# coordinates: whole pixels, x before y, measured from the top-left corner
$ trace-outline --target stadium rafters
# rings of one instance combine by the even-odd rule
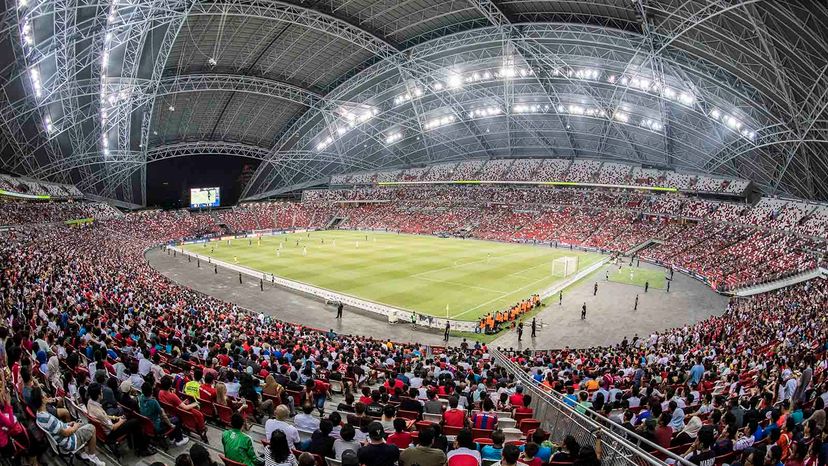
[[[828,5],[816,1],[762,2],[755,0],[600,0],[553,2],[521,0],[411,0],[387,3],[359,0],[318,3],[260,0],[41,0],[6,0],[0,31],[4,59],[0,64],[0,131],[3,169],[16,174],[75,184],[85,192],[138,205],[145,204],[146,165],[165,158],[213,154],[254,158],[262,161],[244,195],[260,198],[348,171],[418,165],[471,158],[542,156],[600,158],[656,167],[750,179],[766,193],[828,200]]]

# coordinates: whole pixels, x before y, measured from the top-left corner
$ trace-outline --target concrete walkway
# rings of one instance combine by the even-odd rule
[[[713,315],[722,315],[729,299],[714,292],[706,285],[688,276],[676,272],[669,292],[652,288],[645,294],[643,287],[605,281],[605,272],[615,266],[606,265],[564,293],[562,305],[558,305],[557,298],[537,315],[538,322],[542,322],[535,339],[530,338],[531,332],[527,321],[522,340],[518,342],[516,332],[510,331],[494,341],[491,346],[511,348],[536,348],[541,349],[571,347],[606,346],[620,343],[626,335],[630,338],[637,333],[641,336],[648,335],[652,332],[694,323]],[[587,316],[585,320],[580,319],[581,307],[585,302],[587,307]],[[640,268],[664,269],[642,262]],[[633,310],[636,293],[639,297],[638,310]],[[598,282],[598,294],[593,297],[593,287]]]

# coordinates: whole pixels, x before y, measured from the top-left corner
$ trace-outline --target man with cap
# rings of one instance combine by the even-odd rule
[[[341,466],[359,466],[360,462],[358,456],[356,452],[352,450],[347,450],[342,453],[341,462]]]
[[[446,454],[441,450],[431,447],[435,434],[433,427],[428,427],[419,433],[416,447],[405,449],[400,455],[399,466],[442,466],[446,464],[447,460]]]
[[[395,445],[387,444],[384,437],[385,435],[384,429],[381,423],[374,421],[368,427],[368,437],[369,443],[359,449],[358,454],[359,463],[365,466],[391,466],[395,465],[400,456],[399,448]]]

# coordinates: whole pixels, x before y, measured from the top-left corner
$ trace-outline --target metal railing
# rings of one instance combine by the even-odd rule
[[[523,393],[532,395],[533,417],[541,421],[541,428],[550,433],[550,441],[561,444],[566,436],[571,435],[582,445],[593,445],[597,440],[596,434],[600,432],[602,451],[602,466],[631,466],[662,465],[668,460],[682,466],[695,466],[685,459],[655,444],[601,415],[589,410],[582,414],[567,404],[559,393],[545,390],[519,366],[498,350],[489,349],[496,364],[505,368],[515,376],[515,380],[523,387]]]

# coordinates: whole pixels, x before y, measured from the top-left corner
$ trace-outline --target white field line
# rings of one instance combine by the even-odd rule
[[[413,277],[419,280],[423,280],[438,283],[443,283],[450,284],[467,288],[480,290],[490,292],[499,293],[503,296],[500,297],[506,296],[512,292],[510,292],[483,287],[475,286],[453,281],[445,280],[434,279],[425,277]]]
[[[486,262],[492,260],[496,260],[513,255],[524,252],[519,250],[513,252],[498,256],[492,256],[490,259],[489,257],[460,264],[455,263],[454,265],[446,266],[441,268],[429,270],[415,274],[411,275],[410,277],[418,278],[422,276],[441,271],[453,269],[473,264],[481,263]]]
[[[509,294],[514,294],[525,289],[530,287],[542,281],[546,280],[550,277],[543,277],[539,279],[529,283],[526,285],[502,296],[492,299],[458,314],[453,315],[452,318],[456,319],[464,315],[480,308],[498,300],[501,299]]]

